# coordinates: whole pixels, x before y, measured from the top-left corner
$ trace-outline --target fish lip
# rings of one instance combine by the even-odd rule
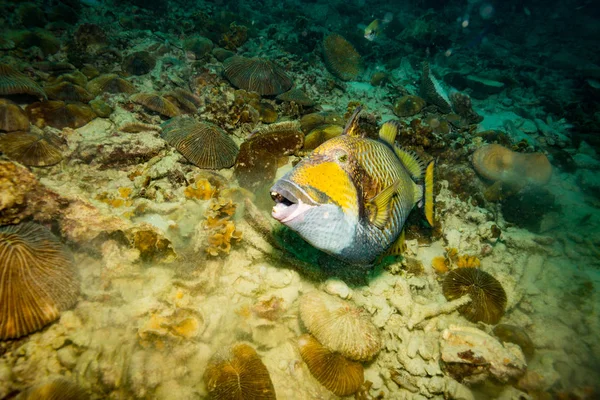
[[[281,179],[275,183],[270,190],[272,198],[278,203],[277,195],[281,195],[285,199],[292,203],[297,203],[301,202],[310,205],[314,206],[318,205],[308,194],[304,189],[297,184],[287,179]]]
[[[275,202],[272,211],[272,217],[283,223],[288,223],[304,213],[307,209],[317,205],[308,195],[303,189],[293,182],[282,179],[275,184],[270,190],[271,196]],[[292,193],[293,190],[296,194]]]

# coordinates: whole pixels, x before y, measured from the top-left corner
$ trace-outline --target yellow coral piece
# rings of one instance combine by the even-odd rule
[[[476,268],[480,266],[480,261],[478,257],[466,255],[464,256],[459,256],[456,261],[456,266],[459,268]]]
[[[200,329],[200,323],[197,319],[192,317],[188,317],[171,326],[170,329],[173,334],[179,336],[186,338],[191,338],[195,336],[199,333]]]
[[[432,266],[436,272],[440,273],[444,273],[448,271],[449,269],[448,261],[446,258],[442,256],[437,256],[439,257],[434,257],[432,260]]]
[[[235,214],[236,204],[230,199],[214,199],[210,206],[206,220],[204,224],[205,229],[210,231],[207,241],[208,245],[205,250],[209,256],[217,256],[221,254],[229,254],[231,247],[231,242],[236,243],[240,241],[242,237],[242,232],[236,229],[234,222],[229,219]]]
[[[128,199],[128,195],[124,197],[123,193],[128,193],[125,191],[121,193],[121,189],[125,189],[129,190],[129,195],[131,192],[131,188],[119,188],[119,197],[117,197],[113,194],[106,192],[99,193],[96,197],[97,200],[106,204],[113,208],[118,208],[126,206],[127,207],[132,205],[133,203],[131,199]]]
[[[120,187],[118,190],[119,194],[122,198],[126,199],[130,197],[132,193],[132,189],[129,187]]]
[[[213,187],[207,179],[200,179],[194,184],[189,186],[184,189],[184,195],[188,198],[192,198],[202,200],[209,200],[217,193],[217,189]]]

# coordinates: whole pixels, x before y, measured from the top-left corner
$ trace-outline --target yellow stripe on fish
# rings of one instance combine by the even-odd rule
[[[336,162],[324,162],[324,163],[309,165],[302,169],[298,169],[290,178],[299,184],[305,186],[308,194],[313,198],[319,198],[320,194],[317,192],[327,193],[331,200],[348,212],[356,211],[358,207],[357,201],[358,197],[355,187],[347,173]]]

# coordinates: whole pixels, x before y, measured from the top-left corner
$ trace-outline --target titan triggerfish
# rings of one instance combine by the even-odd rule
[[[322,144],[271,187],[271,196],[275,202],[272,212],[273,217],[297,233],[311,245],[348,263],[366,265],[373,264],[382,254],[399,254],[403,243],[403,226],[409,214],[416,204],[423,206],[428,223],[433,226],[433,161],[426,166],[414,153],[396,146],[394,142],[401,125],[391,120],[380,127],[378,140],[370,139],[361,134],[358,123],[359,107],[348,122],[342,135],[331,139]]]

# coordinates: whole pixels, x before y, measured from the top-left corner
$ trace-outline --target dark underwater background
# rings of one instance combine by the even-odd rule
[[[0,399],[600,399],[600,6],[592,0],[562,1],[294,1],[0,0]],[[359,130],[362,137],[378,141],[378,129],[389,120],[400,128],[394,143],[434,166],[435,223],[430,226],[416,206],[405,223],[406,245],[402,256],[384,255],[371,265],[351,265],[318,250],[271,217],[271,186],[322,143],[342,134],[347,120],[360,105]]]

